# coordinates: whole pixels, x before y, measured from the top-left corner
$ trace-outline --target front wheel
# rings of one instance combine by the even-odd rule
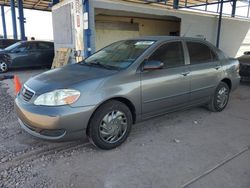
[[[90,141],[96,146],[102,149],[112,149],[120,145],[125,141],[128,136],[131,129],[132,123],[132,115],[130,110],[125,104],[115,100],[112,100],[105,103],[97,109],[90,121],[89,127],[88,130],[88,136]]]
[[[229,86],[226,83],[222,82],[221,82],[217,87],[215,92],[208,106],[209,110],[215,112],[219,112],[223,110],[224,110],[228,103],[230,92]]]
[[[0,61],[0,72],[2,72],[3,73],[8,71],[8,64],[7,63],[2,61],[1,63]]]

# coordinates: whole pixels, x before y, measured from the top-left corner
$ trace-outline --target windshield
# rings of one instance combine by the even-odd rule
[[[11,45],[4,49],[7,50],[13,50],[14,49],[22,43],[20,42],[16,42],[18,43],[15,43]]]
[[[155,41],[147,40],[127,40],[123,41],[120,41],[112,44],[102,49],[88,58],[86,59],[82,62],[83,64],[99,66],[104,68],[117,69],[124,69],[126,68],[134,62],[146,49],[152,45]]]

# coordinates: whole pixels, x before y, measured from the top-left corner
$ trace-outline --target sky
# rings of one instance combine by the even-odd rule
[[[31,37],[35,37],[35,39],[40,40],[53,40],[52,18],[52,13],[50,12],[41,11],[24,9],[24,15],[26,19],[25,28],[26,36],[27,36],[29,40]],[[6,25],[9,38],[12,38],[13,34],[12,31],[12,24],[10,7],[5,6]],[[245,7],[242,8],[237,8],[236,13],[236,15],[242,16],[246,16],[249,10]],[[224,13],[231,14],[232,8],[231,4],[229,3],[225,3],[223,7]],[[217,5],[211,5],[207,7],[209,11],[216,11],[217,9]],[[0,19],[0,34],[3,35],[2,23],[2,19]],[[239,7],[243,5],[247,4],[239,1],[238,0],[237,5]],[[19,24],[19,20],[17,20],[18,37],[19,35],[20,37]],[[16,8],[16,17],[18,17],[18,11]],[[204,10],[205,7],[199,7],[199,9]]]
[[[35,39],[39,40],[53,40],[52,18],[52,16],[51,12],[24,9],[24,17],[26,18],[25,29],[25,35],[30,39],[31,37],[35,37]],[[12,38],[13,34],[12,27],[12,23],[10,7],[5,6],[5,15],[7,31],[7,35],[11,37],[8,38]],[[3,35],[2,20],[1,18],[0,21],[0,34]],[[17,28],[18,36],[20,36],[19,24],[19,20],[17,18],[16,23],[17,21]],[[16,17],[18,17],[18,11],[16,8]]]

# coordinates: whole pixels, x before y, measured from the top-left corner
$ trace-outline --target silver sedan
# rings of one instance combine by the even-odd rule
[[[54,140],[77,139],[86,135],[95,146],[104,149],[111,149],[118,146],[124,142],[128,136],[132,125],[137,122],[156,116],[181,109],[205,104],[211,111],[218,112],[223,110],[228,102],[230,93],[239,85],[239,64],[237,60],[226,56],[223,52],[206,41],[192,38],[172,37],[155,37],[144,37],[116,42],[102,49],[78,64],[69,65],[46,72],[32,78],[26,82],[15,100],[16,111],[22,128],[32,135],[43,139]]]

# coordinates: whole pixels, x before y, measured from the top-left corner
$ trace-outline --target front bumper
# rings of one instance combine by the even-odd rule
[[[40,138],[48,140],[68,140],[77,139],[81,138],[85,136],[87,126],[90,118],[93,112],[94,112],[95,106],[78,107],[62,106],[55,107],[41,106],[37,106],[30,103],[26,102],[19,96],[15,100],[15,109],[21,126],[25,131],[34,136]]]

